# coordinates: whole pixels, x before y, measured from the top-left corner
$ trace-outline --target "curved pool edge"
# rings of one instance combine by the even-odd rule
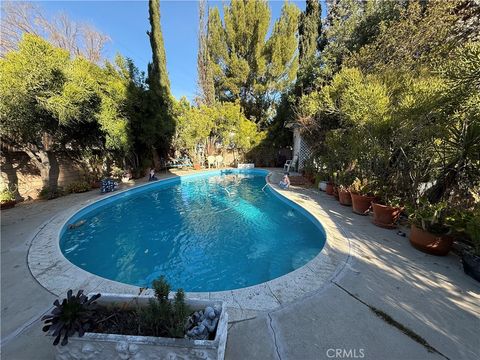
[[[350,241],[326,214],[303,203],[301,198],[297,198],[294,190],[282,190],[272,181],[275,171],[260,168],[266,175],[267,188],[281,200],[295,205],[318,222],[325,233],[326,238],[324,247],[316,257],[298,269],[266,282],[240,289],[214,292],[186,292],[187,298],[224,300],[229,308],[231,322],[252,317],[259,311],[267,311],[277,309],[315,293],[321,292],[331,281],[339,276],[352,255]],[[111,201],[113,197],[121,197],[125,192],[154,185],[150,183],[136,185],[117,192],[86,200],[65,210],[48,221],[39,231],[31,241],[27,261],[31,274],[43,287],[56,296],[63,296],[70,289],[82,289],[87,293],[91,292],[137,294],[141,292],[139,287],[106,279],[83,270],[66,259],[60,250],[60,237],[66,223],[82,210],[95,204]],[[204,171],[189,175],[173,176],[153,183],[177,181],[184,177],[191,177],[211,174],[213,171]],[[154,293],[150,288],[141,293],[147,295]]]

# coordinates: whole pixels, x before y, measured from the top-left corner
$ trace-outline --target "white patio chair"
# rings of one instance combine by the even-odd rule
[[[210,168],[212,165],[215,166],[215,156],[211,155],[207,157],[208,168]]]
[[[289,172],[293,169],[294,172],[296,168],[297,158],[297,156],[294,156],[293,159],[289,160],[286,160],[286,163],[284,165],[284,172]]]
[[[223,166],[223,156],[221,155],[217,155],[215,158],[215,163],[217,168]]]

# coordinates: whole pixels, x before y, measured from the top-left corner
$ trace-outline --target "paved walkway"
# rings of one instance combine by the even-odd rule
[[[338,229],[351,240],[352,256],[342,274],[321,291],[299,301],[271,312],[259,313],[256,318],[230,324],[227,346],[226,359],[334,359],[344,358],[421,360],[426,359],[480,359],[480,284],[463,274],[459,260],[455,255],[436,257],[421,253],[411,247],[407,239],[396,235],[395,231],[381,229],[371,224],[369,217],[356,216],[331,197],[312,189],[293,188],[285,193],[320,218],[331,219]],[[53,200],[18,205],[13,209],[2,212],[1,242],[1,313],[2,359],[52,359],[53,347],[41,331],[39,318],[50,306],[56,298],[38,284],[30,274],[25,260],[30,242],[42,224],[52,217],[79,201],[99,197],[97,190],[86,193],[71,195]]]

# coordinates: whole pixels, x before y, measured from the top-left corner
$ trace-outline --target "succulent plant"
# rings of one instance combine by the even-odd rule
[[[79,290],[75,296],[71,290],[69,290],[65,299],[60,303],[58,299],[53,303],[55,307],[50,314],[42,317],[45,325],[42,330],[51,333],[55,338],[53,344],[57,346],[63,334],[62,347],[68,343],[68,337],[77,333],[81,337],[95,322],[94,317],[95,301],[102,295],[96,294],[89,298],[83,294],[83,290]]]

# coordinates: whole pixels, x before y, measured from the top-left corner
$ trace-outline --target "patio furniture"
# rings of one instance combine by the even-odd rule
[[[217,155],[215,158],[215,163],[217,168],[223,166],[223,156],[221,155]]]
[[[179,159],[174,159],[170,161],[167,165],[167,168],[178,168],[189,167],[193,167],[193,165],[191,161],[188,157],[184,157]]]
[[[215,156],[211,155],[207,157],[208,168],[212,167],[210,166],[213,165],[215,166]]]
[[[289,160],[286,160],[286,162],[284,165],[284,172],[290,172],[292,168],[294,172],[295,171],[297,162],[298,160],[297,156],[294,156],[293,159]]]
[[[100,191],[101,193],[105,193],[114,191],[118,185],[118,183],[113,180],[109,178],[105,179],[104,178],[101,182],[101,186]]]

